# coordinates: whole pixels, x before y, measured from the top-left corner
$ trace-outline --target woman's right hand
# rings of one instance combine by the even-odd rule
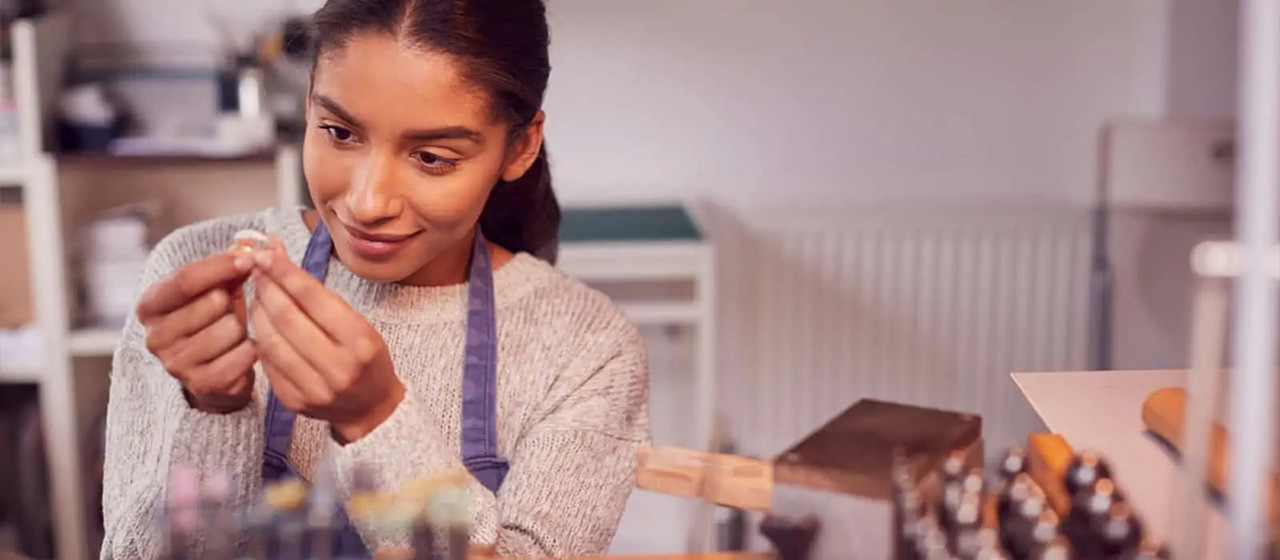
[[[198,410],[214,413],[229,413],[242,409],[251,402],[254,380],[253,364],[258,360],[255,348],[247,336],[246,321],[237,308],[243,309],[240,288],[252,269],[252,260],[232,253],[225,253],[186,265],[152,285],[145,291],[136,310],[138,319],[146,331],[146,346],[159,360],[167,372],[179,381],[190,404]]]

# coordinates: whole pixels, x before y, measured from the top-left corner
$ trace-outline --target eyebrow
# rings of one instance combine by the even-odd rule
[[[449,126],[439,128],[415,130],[408,131],[402,135],[406,140],[425,141],[448,139],[460,139],[478,143],[482,141],[483,135],[478,131],[462,126]],[[359,128],[363,128],[361,122],[349,113],[333,100],[321,94],[312,94],[312,101],[343,120]]]

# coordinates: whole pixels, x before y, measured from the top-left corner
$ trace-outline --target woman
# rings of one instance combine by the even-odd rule
[[[609,300],[531,255],[553,250],[559,219],[542,142],[544,115],[540,108],[549,73],[547,24],[541,0],[329,0],[313,17],[314,68],[308,103],[303,166],[316,210],[282,209],[206,222],[175,231],[154,249],[143,281],[146,287],[115,358],[109,405],[104,558],[148,558],[159,554],[162,534],[153,522],[171,469],[179,464],[231,475],[238,507],[245,507],[264,482],[295,473],[310,481],[328,456],[340,496],[349,493],[358,465],[372,465],[387,490],[430,474],[466,468],[473,507],[473,543],[494,545],[499,555],[558,556],[594,553],[607,549],[633,484],[636,447],[648,442],[647,367],[640,337]],[[245,254],[226,251],[241,229],[257,229],[279,240],[276,247]],[[409,536],[353,524],[367,550],[405,546]],[[248,320],[239,320],[236,295],[243,284]]]

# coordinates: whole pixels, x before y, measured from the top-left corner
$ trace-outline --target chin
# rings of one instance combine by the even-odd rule
[[[367,263],[368,262],[355,262],[347,267],[355,274],[366,280],[377,283],[397,283],[407,278],[409,274],[390,266]]]
[[[385,262],[373,261],[362,257],[345,247],[338,247],[337,251],[342,262],[352,273],[367,280],[378,283],[393,283],[402,281],[410,275],[415,268],[411,266],[405,266],[395,258]]]

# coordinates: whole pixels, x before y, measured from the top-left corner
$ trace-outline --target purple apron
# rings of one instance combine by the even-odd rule
[[[461,455],[463,463],[477,480],[491,491],[497,492],[508,470],[508,463],[498,456],[496,445],[496,328],[492,266],[486,241],[477,226],[470,267],[464,366],[462,374],[461,438]],[[263,480],[269,482],[299,475],[286,463],[296,414],[283,407],[273,390],[269,390],[265,414],[265,443],[263,469]],[[303,258],[302,268],[322,282],[326,279],[333,239],[322,221],[313,233]],[[339,530],[334,552],[338,555],[368,554],[344,512],[338,511]]]

